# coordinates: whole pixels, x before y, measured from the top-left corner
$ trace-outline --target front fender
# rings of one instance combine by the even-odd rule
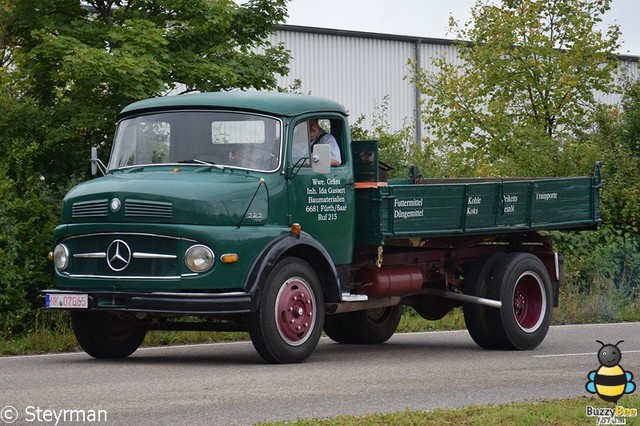
[[[284,234],[276,238],[264,248],[253,264],[244,284],[246,292],[252,294],[252,311],[257,310],[264,283],[276,264],[284,257],[297,257],[309,263],[319,277],[323,289],[325,302],[340,301],[340,287],[338,271],[329,254],[320,243],[308,234],[303,232],[299,235],[292,233]]]

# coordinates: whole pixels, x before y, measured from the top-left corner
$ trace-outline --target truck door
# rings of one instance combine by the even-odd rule
[[[312,121],[308,119],[294,123],[288,139],[291,147],[289,151],[293,177],[289,182],[288,194],[289,210],[291,223],[299,223],[304,231],[310,234],[326,248],[336,265],[347,264],[352,260],[355,207],[354,179],[351,164],[351,154],[347,144],[347,129],[344,120],[338,117],[312,117]],[[309,163],[309,150],[313,143],[328,143],[332,136],[339,148],[339,165],[332,165],[328,174],[315,173]],[[317,130],[315,119],[320,129],[320,135],[314,134],[314,126]]]

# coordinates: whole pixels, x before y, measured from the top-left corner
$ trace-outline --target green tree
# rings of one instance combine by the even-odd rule
[[[615,115],[603,114],[598,121],[598,131],[591,135],[604,162],[605,187],[602,193],[601,209],[604,222],[618,230],[633,233],[637,238],[640,227],[640,79],[626,84],[620,111]]]
[[[286,74],[289,55],[283,45],[273,45],[267,39],[274,26],[286,17],[286,0],[251,0],[240,6],[230,0],[93,0],[81,3],[77,0],[4,0],[6,4],[0,29],[4,29],[1,39],[12,53],[12,66],[3,68],[3,73],[19,91],[19,98],[32,98],[44,112],[49,130],[42,144],[48,162],[59,159],[56,171],[66,175],[76,172],[81,159],[87,158],[90,146],[106,146],[113,131],[113,120],[122,107],[135,100],[164,94],[173,89],[177,91],[212,91],[236,88],[276,88],[275,74]]]
[[[385,96],[380,104],[375,104],[372,120],[372,129],[366,129],[361,126],[366,117],[360,116],[350,127],[352,140],[377,140],[380,160],[391,168],[388,173],[388,178],[404,178],[408,176],[409,166],[416,165],[422,170],[431,170],[430,153],[414,142],[414,128],[406,125],[399,130],[392,130],[388,119],[389,97]]]
[[[7,44],[6,40],[6,36],[7,30],[9,9],[7,0],[0,0],[0,70],[4,70],[5,66],[6,66],[11,62],[10,55],[10,51]]]
[[[460,62],[442,57],[435,59],[436,74],[420,70],[415,77],[421,91],[427,97],[423,118],[432,136],[432,143],[448,162],[457,168],[458,173],[553,175],[576,172],[573,162],[575,158],[574,134],[590,127],[597,103],[595,96],[596,91],[607,93],[614,90],[613,74],[618,62],[615,52],[619,46],[619,28],[612,24],[605,34],[596,27],[610,6],[611,0],[502,0],[499,5],[483,3],[479,0],[472,10],[471,21],[462,26],[452,19],[451,30],[461,41],[456,44]]]
[[[604,185],[600,197],[600,209],[604,227],[596,232],[554,233],[556,248],[565,254],[568,287],[564,291],[574,291],[584,306],[595,306],[594,318],[603,321],[625,319],[625,311],[637,315],[640,292],[640,172],[640,80],[627,82],[624,87],[622,103],[614,108],[600,108],[593,125],[595,131],[581,136],[582,143],[592,146],[599,159],[604,161],[603,173]]]
[[[50,247],[51,234],[57,218],[57,206],[62,195],[56,189],[57,185],[50,182],[35,169],[40,167],[33,163],[38,156],[39,146],[37,142],[45,134],[45,129],[40,126],[42,115],[35,103],[13,99],[10,92],[5,85],[0,84],[0,165],[0,335],[11,336],[25,331],[35,304],[39,301],[38,289],[50,285],[54,271],[45,259]]]

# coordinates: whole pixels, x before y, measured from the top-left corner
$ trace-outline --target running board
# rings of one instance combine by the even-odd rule
[[[360,294],[342,293],[341,298],[342,302],[361,302],[366,301],[368,300],[368,296],[364,294]]]

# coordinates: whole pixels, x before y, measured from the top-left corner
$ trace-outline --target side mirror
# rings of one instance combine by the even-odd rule
[[[94,176],[97,174],[98,165],[97,164],[97,159],[98,161],[97,154],[97,148],[92,146],[91,151],[91,161],[90,159],[91,165],[91,175]]]
[[[313,172],[321,174],[326,174],[330,172],[331,160],[331,146],[324,144],[317,144],[313,146],[313,151],[310,159]]]
[[[90,161],[91,165],[91,173],[94,177],[97,173],[99,169],[103,176],[104,175],[106,174],[106,168],[105,166],[98,157],[97,154],[97,148],[92,146],[91,151],[91,157]]]

